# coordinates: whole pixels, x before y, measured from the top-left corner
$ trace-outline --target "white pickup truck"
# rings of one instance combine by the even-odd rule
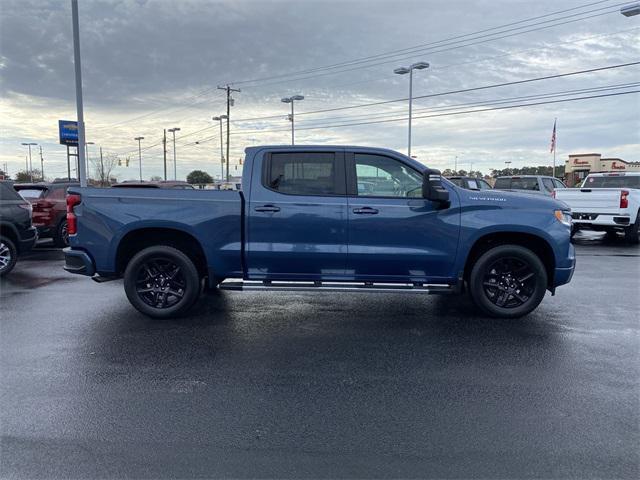
[[[565,202],[571,208],[573,219],[573,233],[581,229],[588,229],[606,232],[611,235],[615,235],[617,231],[624,231],[626,240],[632,243],[638,243],[640,230],[640,172],[626,173],[597,173],[588,175],[581,188],[574,188],[556,189],[554,193],[555,198]]]

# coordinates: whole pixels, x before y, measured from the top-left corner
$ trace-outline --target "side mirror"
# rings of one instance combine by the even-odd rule
[[[449,198],[449,191],[443,187],[441,173],[437,170],[428,170],[424,172],[422,189],[423,197],[428,200],[440,203],[442,208],[446,208],[450,205]]]

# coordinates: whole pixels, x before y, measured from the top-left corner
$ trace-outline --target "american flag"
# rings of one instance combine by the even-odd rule
[[[558,119],[554,120],[554,125],[552,134],[551,141],[550,153],[555,151],[556,145],[556,124],[557,120]]]

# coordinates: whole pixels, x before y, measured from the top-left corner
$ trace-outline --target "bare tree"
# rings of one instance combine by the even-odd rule
[[[112,182],[112,173],[115,167],[119,165],[120,161],[119,157],[115,154],[106,153],[95,158],[91,158],[91,162],[93,169],[93,175],[99,185],[103,187],[110,186]]]

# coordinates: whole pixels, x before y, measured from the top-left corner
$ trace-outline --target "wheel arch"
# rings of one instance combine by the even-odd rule
[[[481,236],[476,239],[470,250],[465,262],[463,277],[465,281],[468,281],[474,264],[485,252],[496,246],[503,245],[518,245],[530,250],[538,256],[545,267],[547,275],[547,288],[552,289],[555,272],[555,258],[553,250],[551,246],[547,240],[541,236],[529,233],[521,232],[492,232]]]
[[[115,255],[115,263],[116,273],[120,275],[124,272],[126,266],[134,255],[145,248],[152,246],[165,245],[175,248],[181,251],[192,260],[202,278],[208,274],[207,263],[207,259],[203,248],[201,244],[192,234],[176,228],[168,227],[142,227],[131,230],[124,234],[118,243]]]

